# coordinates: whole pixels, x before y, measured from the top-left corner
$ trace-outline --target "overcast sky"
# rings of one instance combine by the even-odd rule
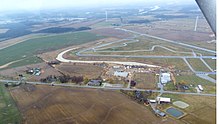
[[[119,5],[130,4],[134,2],[136,3],[138,2],[142,2],[146,4],[148,4],[154,2],[163,2],[167,3],[182,2],[187,2],[196,1],[194,0],[0,0],[0,11],[11,10],[32,10],[49,9],[54,8],[73,7],[88,7],[106,5]]]

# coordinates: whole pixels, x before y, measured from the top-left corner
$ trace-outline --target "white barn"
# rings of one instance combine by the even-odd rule
[[[166,83],[171,81],[170,73],[162,73],[160,77],[160,81],[162,84],[166,84]]]
[[[157,97],[157,99],[156,99],[159,104],[162,103],[170,103],[171,102],[171,98],[161,97]]]

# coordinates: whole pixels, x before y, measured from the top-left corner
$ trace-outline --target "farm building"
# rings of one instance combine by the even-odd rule
[[[171,101],[171,99],[169,98],[161,97],[157,97],[157,99],[156,99],[158,103],[158,104],[165,103],[170,103]]]
[[[137,86],[135,85],[138,83],[132,80],[131,81],[131,87]]]
[[[160,77],[160,80],[162,84],[166,84],[166,83],[171,81],[170,74],[168,73],[162,73]]]
[[[121,84],[111,84],[107,83],[106,82],[105,87],[116,88],[121,88],[125,85]]]
[[[88,85],[91,86],[99,86],[103,83],[102,82],[101,80],[92,80],[88,82]]]
[[[40,76],[41,74],[41,69],[39,68],[34,68],[26,70],[26,73],[29,74],[37,76]]]
[[[128,77],[129,73],[127,72],[115,71],[114,74],[114,76],[121,77]]]

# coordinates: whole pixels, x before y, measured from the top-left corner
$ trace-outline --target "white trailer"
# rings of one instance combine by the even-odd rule
[[[203,91],[203,87],[200,85],[198,85],[199,90],[202,91]]]

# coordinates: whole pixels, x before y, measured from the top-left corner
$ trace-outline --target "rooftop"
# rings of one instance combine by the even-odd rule
[[[124,72],[116,71],[114,72],[114,76],[125,77],[127,77],[129,73],[128,72]]]

